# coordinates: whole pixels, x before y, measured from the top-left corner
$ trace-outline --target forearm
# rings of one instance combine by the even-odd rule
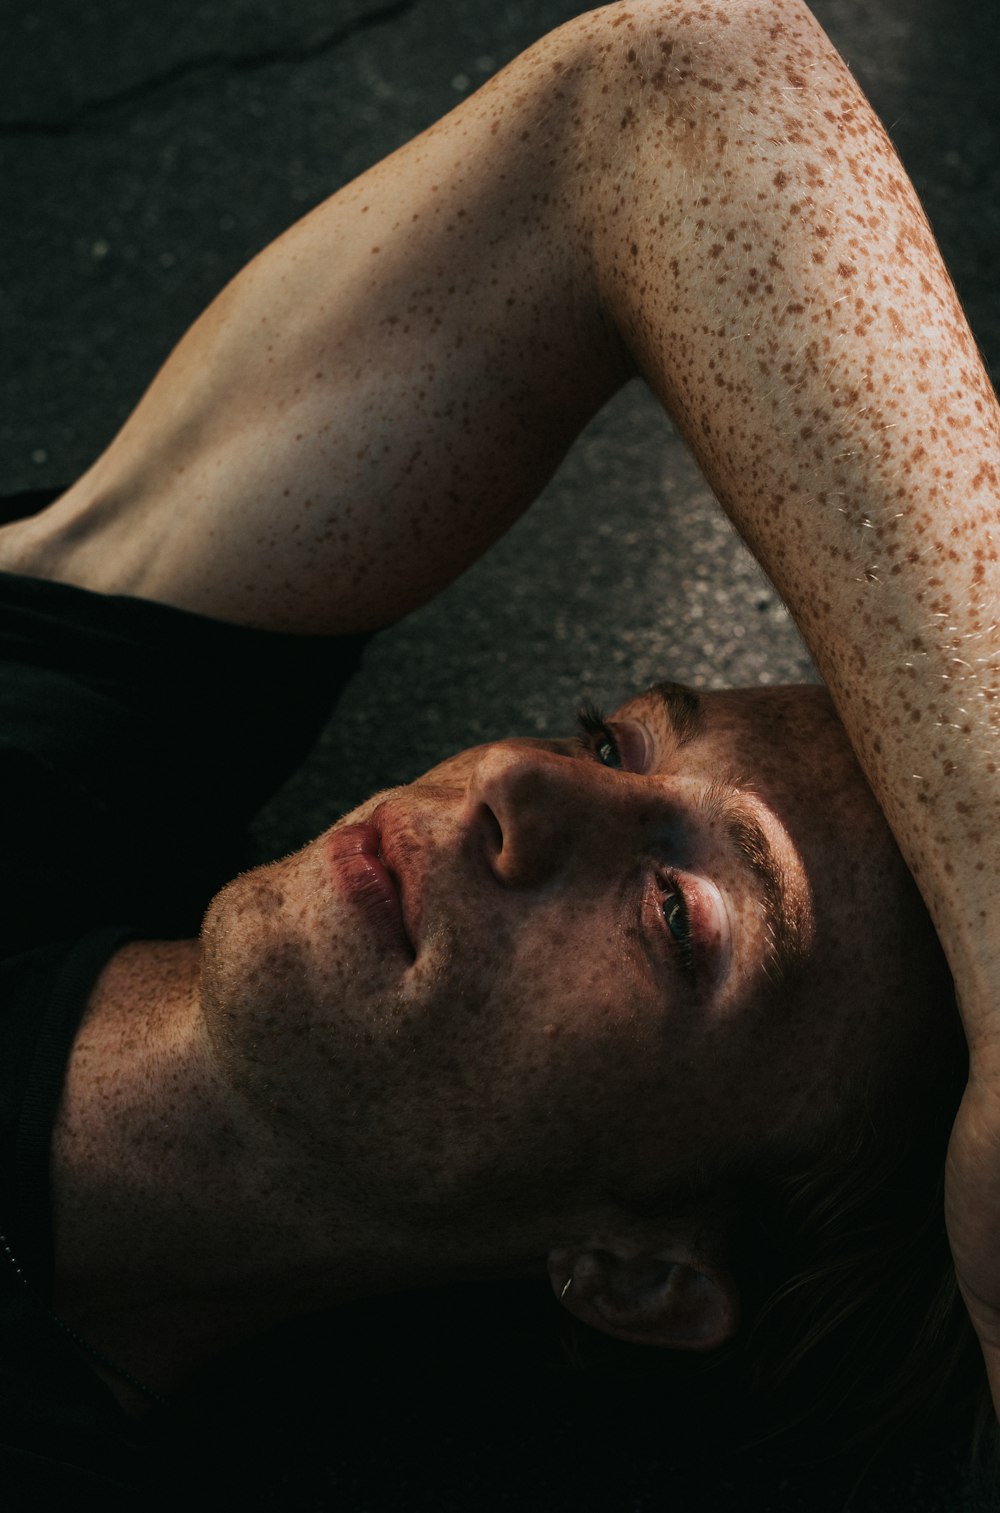
[[[986,926],[1000,884],[998,691],[1000,571],[993,539],[1000,498],[1000,431],[996,401],[914,192],[883,130],[820,28],[797,0],[737,0],[711,24],[686,5],[630,6],[641,25],[632,50],[621,48],[621,96],[632,101],[619,136],[602,143],[602,192],[591,196],[598,281],[638,364],[679,424],[720,500],[773,579],[804,633],[942,934],[970,1016],[987,1004],[1000,967]]]

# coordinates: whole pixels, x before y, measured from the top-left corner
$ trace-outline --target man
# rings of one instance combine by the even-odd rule
[[[717,1347],[737,1332],[740,1286],[729,1262],[734,1191],[853,1136],[873,1102],[921,1099],[947,1037],[937,948],[823,694],[693,696],[667,684],[584,729],[585,744],[506,745],[460,756],[402,794],[378,797],[295,858],[241,878],[211,900],[200,941],[114,938],[74,949],[72,1003],[43,956],[13,968],[19,992],[56,1000],[66,1077],[32,1079],[52,1129],[55,1307],[125,1408],[174,1389],[214,1353],[291,1311],[437,1278],[549,1271],[565,1307],[622,1338],[681,1348]],[[953,635],[988,638],[989,553],[971,516],[972,591],[954,547],[929,569],[919,546],[945,465],[971,500],[989,492],[992,401],[908,185],[844,69],[802,6],[746,3],[707,14],[685,5],[610,6],[547,38],[445,121],[315,211],[231,285],[181,344],[119,437],[79,483],[42,515],[5,531],[0,551],[28,613],[39,581],[140,600],[114,634],[134,648],[198,640],[183,611],[244,629],[205,631],[223,668],[245,665],[252,631],[306,638],[365,632],[405,612],[455,575],[523,510],[582,423],[638,367],[670,406],[714,485],[798,615],[952,947],[935,880],[954,868],[954,839],[914,820],[954,800],[936,787],[954,738],[987,739],[936,710],[932,774],[909,802],[927,678],[954,661]],[[75,926],[176,924],[167,897],[187,848],[153,812],[158,844],[177,847],[160,878],[124,876],[115,859]],[[887,658],[929,659],[901,691],[866,655],[875,635]],[[75,599],[96,641],[108,641],[121,603]],[[120,715],[128,669],[101,667],[88,689]],[[911,610],[930,590],[948,637],[917,636]],[[160,767],[170,819],[196,833],[190,809]],[[975,873],[983,838],[958,822],[965,866]],[[216,730],[204,744],[219,768],[243,780]],[[903,1068],[893,1052],[903,1022],[921,1054]],[[323,647],[267,652],[301,671]],[[905,392],[912,435],[886,439]],[[136,817],[114,821],[135,860]],[[37,1178],[41,1145],[18,1130]],[[884,697],[881,741],[868,716]],[[879,897],[877,927],[858,904]]]

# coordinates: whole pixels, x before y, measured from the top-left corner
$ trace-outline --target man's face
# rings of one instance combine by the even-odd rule
[[[735,1157],[806,1147],[836,1122],[850,1080],[891,1071],[908,1023],[943,983],[938,948],[917,896],[822,689],[742,690],[698,696],[666,683],[626,703],[606,724],[567,741],[505,741],[463,752],[406,787],[377,795],[295,856],[237,879],[211,905],[203,934],[206,1013],[234,1076],[279,1118],[307,1133],[310,1149],[332,1151],[372,1203],[408,1212],[575,1213],[585,1204],[640,1202],[654,1192],[711,1187]]]

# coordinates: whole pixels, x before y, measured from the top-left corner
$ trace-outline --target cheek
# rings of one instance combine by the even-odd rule
[[[519,1005],[518,1019],[526,1026],[543,1027],[550,1041],[564,1034],[587,1035],[599,1041],[619,1036],[635,1039],[652,1013],[650,988],[640,969],[637,933],[609,920],[606,908],[581,902],[571,905],[561,898],[531,904],[517,920],[495,921],[483,946],[483,960],[492,954],[497,970],[498,989],[512,1006]]]
[[[581,1141],[601,1140],[628,1120],[637,1103],[661,1085],[666,1040],[664,1011],[639,968],[636,943],[620,930],[610,932],[599,911],[553,905],[533,910],[530,930],[509,933],[499,942],[496,971],[486,1013],[497,1053],[497,1069],[512,1098],[546,1112],[543,1123],[569,1123]]]

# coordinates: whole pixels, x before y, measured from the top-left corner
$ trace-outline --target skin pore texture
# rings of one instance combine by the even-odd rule
[[[894,1097],[902,1120],[926,1074],[926,1058],[898,1056],[899,1027],[918,1023],[931,1047],[948,983],[932,928],[822,689],[742,690],[693,698],[666,684],[623,705],[596,743],[508,741],[462,753],[405,788],[378,795],[298,854],[235,879],[210,905],[200,943],[140,943],[119,953],[99,982],[75,1052],[54,1151],[58,1308],[134,1374],[168,1387],[220,1347],[304,1308],[448,1278],[551,1273],[557,1292],[573,1274],[572,1311],[621,1337],[696,1349],[720,1342],[737,1326],[740,1285],[726,1267],[725,1232],[706,1206],[734,1168],[763,1170],[824,1144],[863,1117],[864,1097]],[[344,881],[349,838],[370,822],[400,895],[409,944],[388,948],[381,918]],[[771,852],[794,943],[777,962],[759,848]],[[695,967],[688,967],[665,921],[679,889],[695,926]],[[741,805],[738,826],[723,818],[733,801]],[[878,1067],[877,1090],[857,1074]]]
[[[1000,1286],[994,1260],[1000,1228],[1000,966],[990,910],[1000,891],[996,531],[1000,434],[996,401],[923,214],[886,135],[823,32],[799,0],[628,0],[582,16],[540,42],[434,127],[318,207],[235,278],[178,346],[119,435],[74,488],[40,517],[0,533],[3,566],[291,633],[372,628],[421,603],[483,551],[527,507],[583,424],[624,380],[641,373],[674,417],[727,513],[758,556],[804,632],[865,772],[933,918],[954,976],[973,1066],[949,1164],[949,1225],[960,1281],[1000,1384]],[[294,1129],[302,1151],[322,1145],[323,1119],[260,1068],[271,1035],[288,1065],[304,1068],[329,1025],[319,1014],[296,1037],[268,985],[298,972],[312,1004],[335,1001],[311,990],[335,967],[268,923],[310,913],[309,877],[322,897],[320,852],[236,886],[233,915],[209,914],[206,943],[239,939],[238,920],[260,948],[255,1039],[243,1040],[225,951],[214,956],[207,1000],[194,992],[195,946],[170,948],[175,994],[188,1018],[162,1022],[158,1053],[136,1084],[98,1085],[99,1063],[118,1045],[99,1006],[75,1053],[64,1115],[63,1254],[78,1259],[77,1317],[98,1316],[100,1263],[87,1248],[84,1200],[114,1156],[87,1127],[86,1098],[121,1103],[121,1123],[155,1108],[166,1141],[197,1086],[218,1124],[216,1145],[254,1138],[242,1178],[261,1198]],[[840,1045],[834,1015],[784,1019],[780,1095],[820,1120],[804,1072]],[[470,1173],[491,1157],[509,1180],[462,1065],[453,1067],[451,1136]],[[512,1268],[560,1242],[589,1255],[625,1252],[586,1239],[569,1162],[564,1209],[542,1233],[526,1221]],[[791,879],[792,913],[811,952],[829,947],[818,873],[800,875],[779,842]],[[163,1015],[142,953],[114,965],[105,986],[109,1026],[130,992]],[[560,997],[531,1021],[533,1066],[556,1067],[571,1033]],[[291,1191],[312,1228],[299,1268],[319,1292],[324,1239],[314,1210],[319,1156]],[[723,1271],[685,1230],[669,1243],[719,1297],[729,1298]],[[637,1086],[647,1091],[652,1025],[640,1016],[629,1027]],[[558,926],[582,972],[593,949],[585,913]],[[713,1048],[737,1058],[745,1019],[721,1013]],[[734,1127],[759,1133],[763,1108],[741,1094]],[[854,1008],[856,1037],[888,1035],[889,1020]],[[420,823],[435,837],[449,802],[428,792]],[[891,921],[878,910],[852,923],[851,948]],[[705,1337],[728,1327],[723,1306],[692,1311]],[[361,1097],[347,1086],[337,1130],[346,1140]],[[533,1140],[535,1162],[558,1164],[561,1140]],[[760,785],[755,765],[730,751],[725,770]],[[379,970],[374,957],[350,968],[370,996]],[[565,752],[532,756],[540,786]],[[417,1224],[406,1237],[414,1273],[423,1265]],[[576,760],[581,783],[612,781]],[[709,1120],[685,1109],[710,1148]],[[164,1310],[161,1348],[177,1350]],[[137,1367],[163,1360],[146,1342]],[[243,1118],[268,1106],[275,1125]],[[453,982],[457,997],[486,984]],[[633,780],[614,774],[618,800]]]

